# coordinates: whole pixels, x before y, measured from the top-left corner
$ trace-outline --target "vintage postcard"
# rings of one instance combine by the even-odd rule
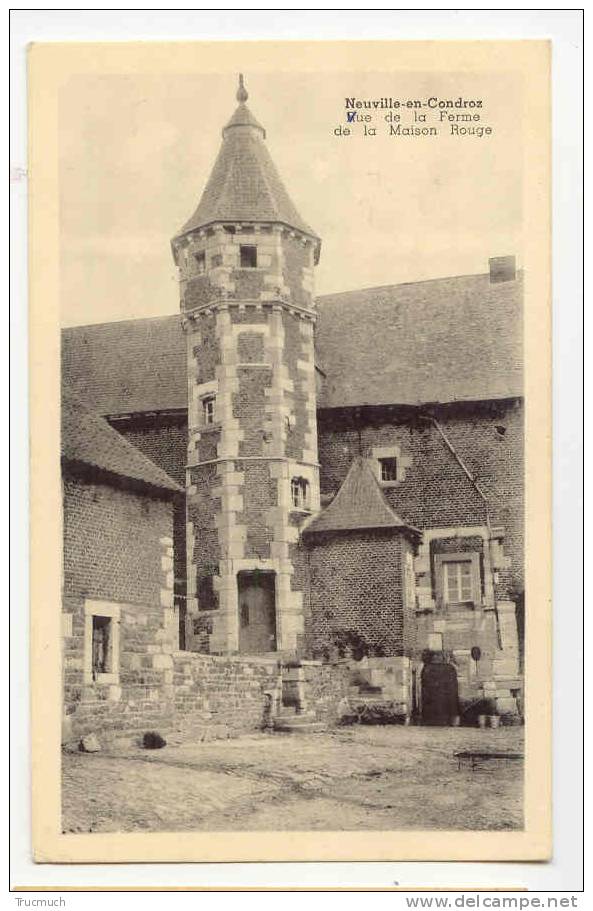
[[[551,852],[550,731],[550,50],[547,42],[438,42],[38,44],[30,48],[33,794],[35,858],[40,862],[307,860],[543,860]]]

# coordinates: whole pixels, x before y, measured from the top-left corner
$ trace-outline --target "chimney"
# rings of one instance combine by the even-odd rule
[[[507,256],[493,257],[489,259],[490,283],[497,283],[511,281],[515,280],[516,276],[516,269],[515,256]]]

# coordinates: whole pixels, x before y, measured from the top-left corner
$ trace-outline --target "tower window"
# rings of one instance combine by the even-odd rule
[[[257,247],[250,245],[240,245],[240,264],[241,268],[257,268]]]
[[[215,405],[216,399],[215,395],[205,396],[202,400],[203,418],[204,425],[212,425],[215,420]]]
[[[398,480],[397,471],[397,459],[392,457],[384,458],[379,459],[381,481],[385,483],[394,482]]]
[[[291,479],[291,499],[293,508],[303,509],[307,508],[309,504],[309,482],[304,478],[300,477],[296,477]]]
[[[195,265],[197,274],[204,274],[206,266],[206,257],[204,251],[201,251],[194,254]]]

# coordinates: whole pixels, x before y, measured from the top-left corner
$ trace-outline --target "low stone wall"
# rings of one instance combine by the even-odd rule
[[[152,728],[170,739],[222,738],[264,729],[271,724],[270,712],[281,702],[282,684],[282,662],[275,658],[209,656],[185,651],[160,651],[140,657],[140,666],[133,677],[123,668],[115,699],[113,688],[93,684],[81,687],[75,698],[65,702],[63,742],[74,744],[84,735],[93,732],[103,741],[140,734]],[[332,665],[305,661],[302,671],[306,704],[316,711],[318,719],[330,725],[338,721],[340,704],[348,692],[349,678],[348,669],[340,663]]]
[[[381,699],[394,705],[395,709],[403,716],[410,716],[412,712],[412,664],[410,658],[403,656],[395,657],[366,657],[350,665],[350,679],[353,686],[366,686],[381,688]],[[352,697],[355,702],[357,697]]]
[[[301,710],[314,712],[318,721],[323,722],[330,726],[336,723],[345,710],[343,703],[348,697],[350,686],[350,670],[348,662],[342,660],[331,663],[323,663],[317,660],[303,660],[295,670],[288,668],[283,670],[284,692],[286,694],[286,678],[292,674],[300,679],[300,685],[302,696],[299,700]]]

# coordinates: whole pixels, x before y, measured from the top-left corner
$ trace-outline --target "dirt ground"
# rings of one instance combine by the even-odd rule
[[[464,766],[460,771],[454,752],[473,749],[523,753],[523,730],[515,727],[493,729],[354,726],[316,734],[255,734],[230,740],[170,745],[155,751],[126,747],[94,754],[63,753],[63,828],[64,832],[311,830],[403,830],[407,829],[506,830],[522,828],[523,762],[490,760],[474,771]]]

